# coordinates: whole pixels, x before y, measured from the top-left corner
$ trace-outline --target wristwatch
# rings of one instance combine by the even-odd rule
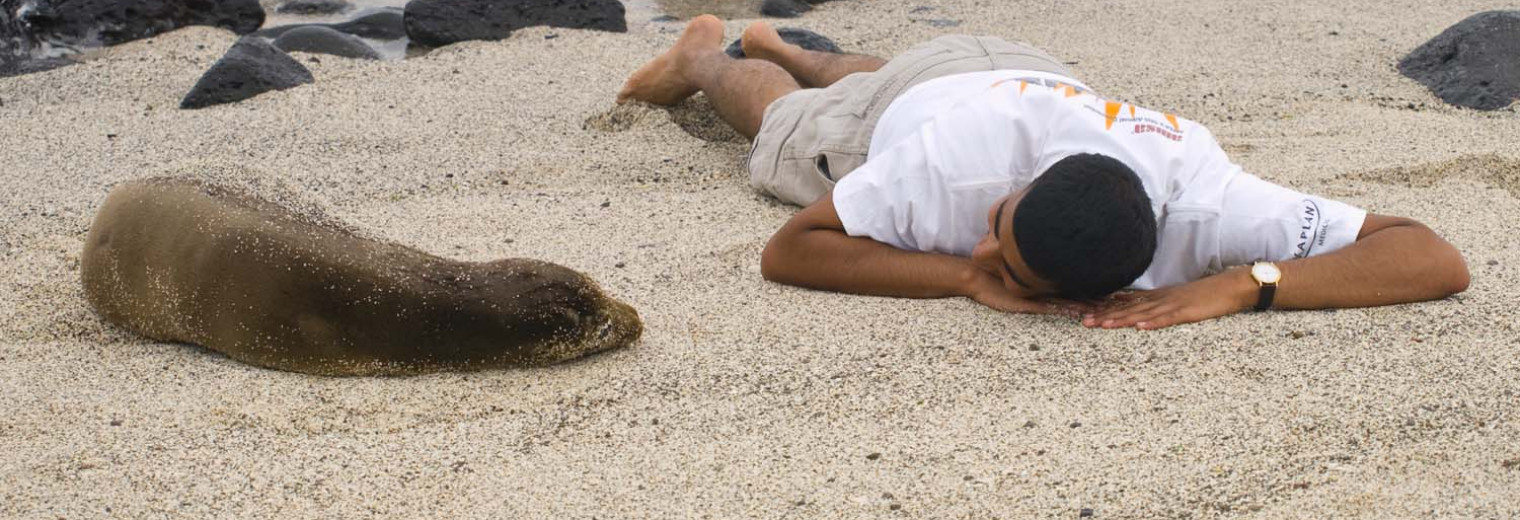
[[[1281,279],[1281,272],[1275,264],[1268,262],[1257,262],[1250,268],[1250,276],[1259,284],[1259,295],[1255,310],[1262,311],[1269,309],[1272,305],[1278,283]]]

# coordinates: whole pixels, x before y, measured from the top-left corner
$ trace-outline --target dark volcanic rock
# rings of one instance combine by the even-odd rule
[[[16,0],[0,0],[0,66],[7,66],[7,64],[29,56],[34,43],[29,26],[31,15],[27,11],[20,12],[20,2]]]
[[[799,28],[784,27],[777,30],[783,41],[809,50],[834,53],[840,53],[844,52],[833,41],[815,32]],[[742,49],[742,39],[736,39],[724,50],[728,55],[736,59],[741,59],[746,57]]]
[[[302,52],[327,54],[350,58],[371,59],[380,59],[380,55],[372,48],[359,38],[327,27],[307,26],[286,32],[273,42],[274,46],[286,52]]]
[[[406,36],[402,10],[392,8],[382,8],[377,10],[366,12],[348,21],[332,24],[313,23],[285,25],[262,29],[253,34],[268,38],[277,38],[289,31],[305,27],[324,27],[355,36],[380,40],[396,40]]]
[[[494,40],[506,38],[512,31],[522,28],[543,25],[566,28],[626,32],[625,8],[619,0],[411,0],[405,7],[405,29],[413,42],[429,46],[440,46],[467,40]]]
[[[340,13],[351,9],[354,5],[344,0],[291,0],[276,7],[276,12],[283,14],[310,15],[323,15]]]
[[[1398,65],[1400,72],[1426,86],[1445,102],[1460,106],[1483,110],[1494,110],[1506,107],[1520,97],[1520,10],[1483,12],[1472,16],[1449,28],[1402,59]]]
[[[764,0],[761,7],[761,14],[771,17],[788,18],[792,18],[800,16],[804,13],[811,10],[811,5],[807,2],[803,0]]]
[[[45,43],[52,46],[73,48],[112,45],[147,37],[189,25],[207,25],[225,28],[242,35],[256,30],[264,22],[264,12],[257,0],[0,0],[0,43],[0,51],[12,54],[24,53]]]
[[[384,40],[394,40],[406,37],[407,33],[405,28],[403,11],[395,8],[385,8],[377,11],[367,13],[348,21],[332,25],[333,29],[364,38]]]
[[[792,18],[797,17],[811,10],[813,5],[820,4],[831,0],[764,0],[761,5],[761,14],[765,16],[784,18]]]
[[[62,58],[47,58],[31,59],[23,58],[18,60],[7,61],[0,58],[0,78],[40,72],[59,68],[75,64],[73,60]]]
[[[211,66],[182,101],[181,108],[192,109],[243,100],[270,90],[281,90],[312,82],[314,78],[308,69],[272,44],[256,37],[244,37],[232,46],[223,57]]]
[[[331,24],[311,23],[294,24],[284,25],[265,28],[256,31],[253,36],[276,39],[289,31],[305,27],[325,27],[332,28]]]

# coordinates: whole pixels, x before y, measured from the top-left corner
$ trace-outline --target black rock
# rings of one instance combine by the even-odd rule
[[[73,60],[62,58],[40,58],[36,59],[23,58],[9,61],[0,58],[0,78],[16,76],[55,69],[75,64]]]
[[[406,31],[403,11],[395,8],[385,8],[368,12],[348,21],[332,25],[332,29],[364,38],[383,40],[394,40],[406,37]]]
[[[839,53],[843,52],[833,41],[815,32],[799,28],[783,27],[776,29],[783,41],[809,50],[834,53]],[[724,50],[728,55],[736,59],[746,58],[742,48],[742,39],[736,39]]]
[[[795,18],[812,9],[810,4],[803,0],[764,0],[761,6],[761,14],[768,17],[789,18]]]
[[[761,5],[761,14],[767,16],[785,18],[793,18],[811,10],[813,5],[820,4],[831,0],[764,0]]]
[[[435,47],[468,40],[496,40],[508,37],[512,31],[522,28],[542,25],[576,29],[592,29],[615,32],[626,32],[625,8],[619,0],[412,0],[405,6],[405,25],[408,36],[418,44]]]
[[[341,13],[351,9],[354,5],[345,0],[291,0],[276,7],[276,12],[283,14],[310,15],[324,15]]]
[[[288,31],[273,41],[274,46],[286,52],[302,52],[326,54],[350,58],[369,59],[380,59],[378,52],[356,36],[343,33],[327,27],[315,26],[307,26]]]
[[[331,27],[331,24],[311,23],[300,23],[298,24],[293,24],[270,27],[261,29],[253,33],[253,36],[261,37],[271,39],[275,39],[287,32],[298,28],[307,27]]]
[[[307,27],[322,27],[359,37],[381,40],[396,40],[406,36],[402,10],[393,8],[381,8],[376,10],[368,11],[348,21],[331,24],[314,23],[285,25],[261,29],[255,35],[270,38],[277,38],[289,31]]]
[[[29,57],[31,51],[35,46],[35,41],[31,34],[30,25],[34,15],[29,12],[18,12],[21,6],[17,0],[0,0],[0,67],[4,67],[13,62]]]
[[[1459,106],[1483,110],[1494,110],[1506,107],[1520,97],[1520,10],[1483,12],[1467,18],[1449,28],[1402,59],[1398,65],[1400,72],[1426,86],[1445,102]]]
[[[239,34],[251,33],[263,24],[265,13],[257,0],[0,0],[0,53],[13,55],[27,53],[43,44],[55,47],[82,48],[104,45],[108,46],[151,36],[190,25],[206,25],[225,28]]]
[[[223,57],[211,66],[181,102],[181,109],[192,109],[239,101],[272,90],[282,90],[315,81],[308,69],[269,42],[257,37],[244,37],[232,46]]]

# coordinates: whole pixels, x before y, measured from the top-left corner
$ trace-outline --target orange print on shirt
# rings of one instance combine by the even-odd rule
[[[1019,83],[1018,94],[1023,95],[1031,84],[1049,89],[1067,99],[1084,95],[1091,95],[1096,99],[1091,103],[1083,101],[1088,110],[1103,117],[1105,130],[1112,131],[1115,123],[1136,123],[1132,131],[1137,134],[1153,133],[1174,141],[1179,141],[1183,138],[1179,117],[1169,113],[1161,114],[1166,122],[1139,116],[1136,105],[1106,100],[1083,88],[1055,80],[1036,78],[1010,78],[994,82],[990,88],[995,88],[1014,81]],[[1128,118],[1120,117],[1127,107]]]
[[[1124,104],[1110,101],[1105,101],[1105,130],[1111,130]],[[1131,113],[1133,118],[1133,107]]]

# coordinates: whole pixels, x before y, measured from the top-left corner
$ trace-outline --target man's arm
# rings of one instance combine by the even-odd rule
[[[1354,243],[1329,254],[1277,263],[1284,276],[1274,298],[1274,308],[1301,309],[1367,307],[1439,299],[1464,291],[1470,282],[1465,260],[1454,247],[1424,225],[1407,218],[1368,214]],[[1259,289],[1245,268],[1234,268],[1212,276],[1179,286],[1118,296],[1125,303],[1084,317],[1084,324],[1090,327],[1155,329],[1227,315],[1253,308]]]
[[[839,218],[830,193],[798,213],[773,235],[762,253],[761,272],[768,281],[821,290],[857,294],[918,298],[968,297],[992,308],[1008,312],[1043,313],[1063,312],[1062,308],[1054,304],[1020,298],[1010,293],[998,278],[978,268],[968,259],[951,255],[906,251],[866,238],[848,236]]]

